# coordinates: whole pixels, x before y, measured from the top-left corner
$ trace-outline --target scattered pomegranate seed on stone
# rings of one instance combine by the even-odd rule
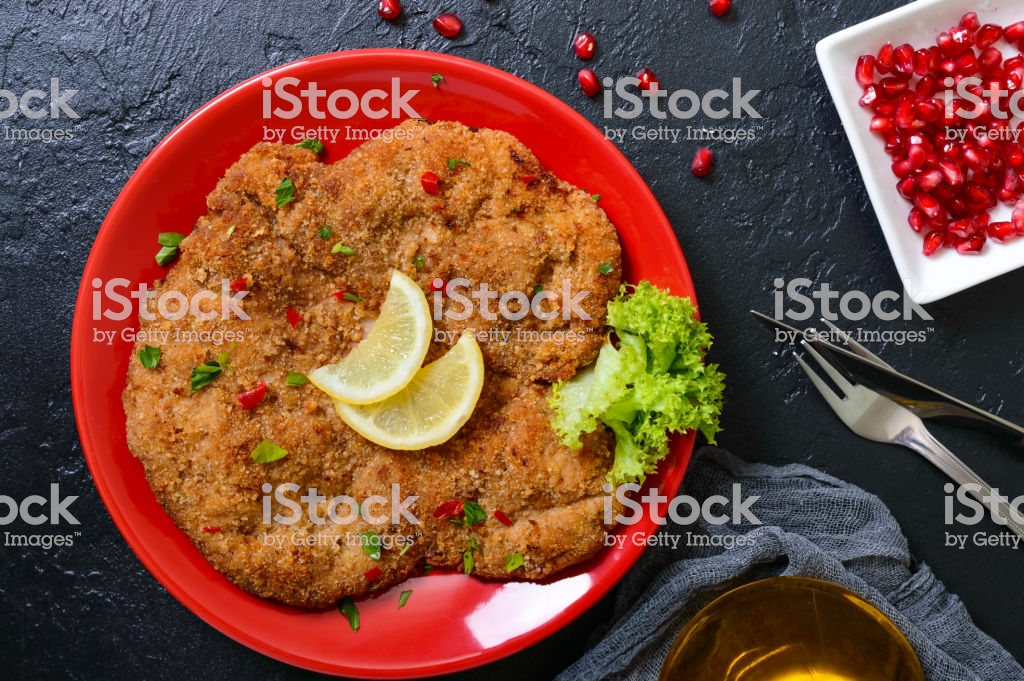
[[[691,164],[691,171],[694,176],[698,177],[702,177],[706,176],[710,173],[713,159],[713,152],[709,149],[705,147],[700,147],[695,154]]]
[[[596,42],[594,36],[588,32],[581,32],[573,39],[573,48],[578,58],[584,60],[588,60],[592,58],[595,52]]]
[[[452,13],[444,13],[433,19],[433,25],[439,34],[447,38],[454,38],[462,30],[462,22],[456,14]]]
[[[710,11],[717,17],[721,17],[730,11],[732,4],[732,0],[710,0]]]
[[[393,20],[397,18],[401,15],[402,9],[399,0],[380,0],[378,6],[378,14],[383,18],[387,20]]]
[[[581,69],[578,74],[578,81],[584,93],[587,97],[593,97],[601,91],[601,84],[595,72],[590,69]]]
[[[659,83],[656,76],[653,71],[645,67],[640,70],[636,75],[640,82],[639,84],[639,88],[644,91],[651,90],[655,90],[659,89]]]

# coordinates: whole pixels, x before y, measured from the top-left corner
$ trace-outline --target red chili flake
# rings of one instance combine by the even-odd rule
[[[364,573],[366,580],[370,582],[374,582],[382,577],[382,572],[380,568],[375,566],[369,570]]]
[[[460,516],[463,512],[464,502],[461,500],[452,500],[443,503],[436,508],[432,516],[437,519],[443,519]]]
[[[287,318],[288,322],[293,329],[295,329],[300,321],[302,321],[302,317],[300,313],[293,307],[289,307],[287,311]]]
[[[237,280],[230,282],[229,287],[231,291],[237,293],[248,289],[248,280],[244,277]]]
[[[206,533],[221,533],[221,526],[203,526],[202,531]]]
[[[531,175],[525,175],[520,177],[521,182],[528,185],[536,181],[536,177]]]
[[[345,289],[333,293],[332,295],[339,300],[344,300],[345,293],[351,293],[351,290]]]
[[[495,510],[493,515],[502,525],[507,526],[511,526],[513,523],[511,519],[501,510]]]
[[[439,179],[437,175],[432,172],[428,171],[421,176],[421,184],[425,192],[434,196],[439,195],[440,190],[439,185]]]
[[[248,391],[236,394],[236,398],[240,404],[243,410],[252,409],[262,402],[265,397],[267,389],[265,382],[261,378],[256,387]]]

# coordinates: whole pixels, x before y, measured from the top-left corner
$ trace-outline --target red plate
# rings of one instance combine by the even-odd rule
[[[419,116],[505,130],[520,138],[554,174],[603,197],[600,203],[620,232],[629,281],[645,279],[678,295],[694,297],[691,279],[673,231],[648,187],[625,157],[596,128],[557,98],[514,76],[475,62],[437,54],[402,50],[363,50],[325,55],[291,63],[240,84],[211,101],[170,133],[139,167],[113,205],[100,230],[83,275],[72,332],[71,363],[73,401],[84,454],[101,496],[124,538],[153,575],[186,607],[228,636],[268,656],[315,671],[365,678],[405,678],[454,672],[487,663],[537,643],[581,614],[616,584],[643,551],[643,540],[657,529],[650,517],[619,532],[628,535],[623,547],[605,548],[596,558],[543,583],[495,583],[448,572],[415,579],[359,604],[363,627],[354,634],[338,611],[308,612],[251,596],[217,573],[164,513],[147,484],[142,467],[127,449],[121,396],[132,345],[119,334],[138,327],[134,312],[122,321],[93,318],[94,280],[127,279],[130,288],[163,275],[154,261],[158,231],[189,232],[205,210],[205,198],[225,170],[263,136],[265,127],[285,128],[289,143],[293,126],[341,128],[337,142],[326,141],[326,161],[339,160],[359,142],[343,140],[346,127],[387,129],[399,122],[389,116],[375,120],[360,112],[348,120],[314,119],[307,106],[295,119],[263,119],[264,78],[294,77],[330,92],[344,87],[359,96],[374,88],[390,92],[391,79],[398,76],[403,90],[420,90],[408,101]],[[676,440],[660,474],[647,482],[673,493],[680,483],[695,440],[693,434]],[[397,610],[398,593],[406,588],[415,590],[405,607]],[[445,76],[438,89],[431,85],[432,74]],[[116,333],[109,345],[100,332]]]

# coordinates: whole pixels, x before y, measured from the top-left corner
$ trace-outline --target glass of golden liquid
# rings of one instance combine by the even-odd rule
[[[727,592],[702,609],[679,634],[670,649],[658,681],[924,681],[924,675],[915,653],[901,632],[875,607],[853,592],[829,582],[801,577],[775,577],[751,583]]]

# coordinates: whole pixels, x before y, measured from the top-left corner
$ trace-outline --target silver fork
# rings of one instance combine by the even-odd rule
[[[958,485],[973,485],[967,488],[968,493],[992,512],[993,520],[1004,519],[1006,527],[1024,539],[1024,527],[1013,519],[1008,499],[995,491],[962,461],[934,437],[925,427],[920,418],[904,407],[864,386],[851,383],[812,347],[802,342],[803,347],[841,390],[845,396],[837,395],[798,354],[794,356],[814,385],[843,422],[855,433],[869,440],[901,445],[917,452],[946,474]]]

